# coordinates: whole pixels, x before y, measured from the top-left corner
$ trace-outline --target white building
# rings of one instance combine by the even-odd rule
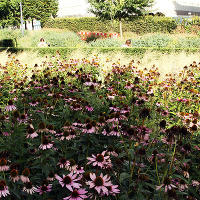
[[[200,0],[154,0],[154,5],[151,7],[150,12],[154,12],[154,13],[158,12],[162,12],[166,16],[171,17],[184,16],[195,15],[199,15],[200,17]],[[89,6],[88,0],[59,0],[59,6],[58,17],[75,16],[92,16],[94,15],[88,12]]]
[[[157,12],[161,12],[166,15],[164,16],[170,17],[185,16],[196,15],[200,16],[200,0],[154,0],[154,4],[151,8],[152,12],[156,13]]]

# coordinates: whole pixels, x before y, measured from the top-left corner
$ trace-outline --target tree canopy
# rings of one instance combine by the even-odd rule
[[[35,18],[36,19],[41,20],[41,22],[45,22],[50,16],[55,17],[57,13],[58,9],[58,0],[21,0],[23,8],[23,14],[24,20],[31,18],[31,19]],[[9,25],[11,25],[18,26],[20,22],[20,0],[1,0],[0,5],[0,25],[4,26]]]
[[[130,18],[134,16],[138,16],[143,15],[144,11],[145,13],[145,8],[150,7],[152,4],[154,0],[89,0],[91,7],[90,11],[97,16],[103,19],[113,19],[111,18],[122,20],[120,19],[126,18]]]

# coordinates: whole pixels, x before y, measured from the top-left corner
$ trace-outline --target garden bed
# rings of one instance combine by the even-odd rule
[[[80,59],[62,59],[58,53],[56,56],[46,61],[42,65],[28,66],[11,56],[6,64],[0,66],[0,126],[0,197],[4,196],[9,199],[51,199],[55,200],[80,198],[81,199],[113,199],[130,200],[134,199],[141,200],[147,199],[151,200],[180,199],[199,199],[200,174],[199,169],[200,155],[199,136],[200,116],[199,89],[200,77],[200,65],[194,61],[190,66],[185,66],[179,76],[168,75],[163,81],[159,81],[160,72],[155,68],[140,70],[134,61],[122,66],[118,63],[113,63],[110,71],[103,70],[98,61],[98,56],[91,60],[86,58]]]

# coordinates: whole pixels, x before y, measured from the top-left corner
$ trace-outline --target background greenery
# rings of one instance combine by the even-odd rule
[[[23,14],[24,20],[32,19],[34,18],[41,21],[43,23],[48,20],[48,18],[52,17],[56,17],[56,14],[58,10],[58,0],[21,0],[23,7]],[[20,0],[1,0],[0,5],[0,26],[5,27],[13,26],[15,27],[19,27],[20,25]]]
[[[49,19],[44,25],[45,28],[52,28],[67,29],[70,31],[78,32],[81,31],[86,30],[90,31],[109,32],[111,31],[120,33],[119,32],[119,21],[114,21],[113,27],[111,30],[111,23],[113,23],[109,20],[105,20],[101,21],[98,18],[94,17],[83,17],[79,18],[61,18]],[[141,17],[134,17],[133,19],[129,20],[122,20],[122,26],[123,32],[131,32],[135,33],[140,34],[155,32],[160,32],[169,33],[176,29],[177,25],[176,21],[174,19],[165,17],[155,16],[143,16]]]

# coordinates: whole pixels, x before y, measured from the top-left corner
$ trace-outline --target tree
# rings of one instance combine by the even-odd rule
[[[50,17],[56,17],[56,16],[58,9],[58,0],[24,0],[23,7],[24,7],[23,12],[24,18],[27,19],[31,18],[32,19],[34,18],[39,20],[43,23],[44,22]]]
[[[139,16],[143,15],[144,12],[145,14],[145,8],[150,7],[152,4],[154,0],[89,0],[91,7],[90,11],[98,17],[102,18],[100,19],[115,20],[119,20],[120,24],[120,34],[122,38],[122,19],[129,19],[135,16]]]
[[[1,0],[0,5],[0,19],[1,21],[0,25],[4,27],[4,26],[9,25],[17,26],[19,24],[20,12],[19,0]]]
[[[46,21],[50,16],[55,17],[57,13],[58,9],[58,0],[1,0],[0,5],[0,15],[1,25],[3,26],[10,25],[19,26],[20,22],[20,1],[22,2],[23,8],[23,16],[25,20],[29,19],[29,18],[33,19],[34,18],[40,20],[41,20],[42,23]]]

